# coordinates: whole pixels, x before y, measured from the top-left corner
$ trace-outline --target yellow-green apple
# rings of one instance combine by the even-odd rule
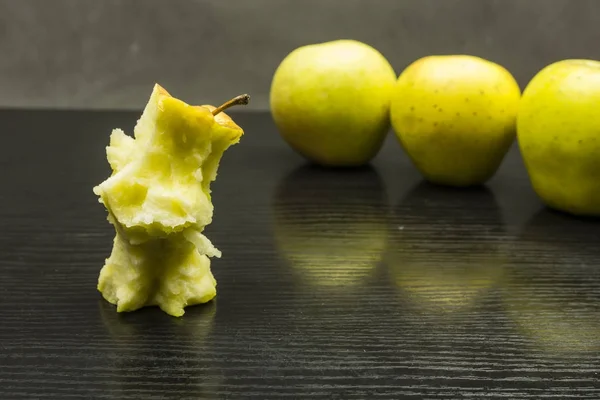
[[[378,51],[369,45],[353,40],[337,40],[328,42],[306,45],[296,49],[285,57],[274,73],[270,91],[270,106],[273,119],[281,136],[295,151],[314,163],[324,166],[344,167],[364,165],[377,155],[389,130],[389,111],[390,99],[396,79],[396,73],[386,58]]]
[[[399,75],[391,104],[391,121],[399,142],[415,166],[427,180],[440,184],[456,186],[467,186],[483,184],[494,175],[515,138],[517,112],[521,93],[518,84],[508,70],[493,62],[470,55],[425,56],[410,65]]]
[[[600,101],[600,62],[591,60],[563,60],[552,64],[542,69],[530,82],[524,91],[517,122],[519,146],[534,190],[549,207],[576,215],[600,216],[600,119],[597,114]]]

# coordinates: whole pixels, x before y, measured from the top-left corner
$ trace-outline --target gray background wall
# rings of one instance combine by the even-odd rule
[[[499,62],[512,71],[522,86],[543,66],[558,59],[578,57],[600,59],[600,0],[0,0],[0,107],[140,108],[145,104],[153,83],[159,82],[175,95],[193,103],[218,103],[243,91],[252,94],[251,108],[268,109],[268,94],[271,77],[279,62],[291,50],[305,44],[342,38],[352,38],[366,42],[379,49],[392,63],[398,73],[413,60],[429,54],[469,53]]]

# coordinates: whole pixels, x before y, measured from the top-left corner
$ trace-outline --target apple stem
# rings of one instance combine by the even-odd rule
[[[246,105],[249,103],[250,97],[248,94],[244,94],[237,96],[221,105],[213,110],[212,112],[213,116],[215,116],[221,112],[233,106],[238,105]]]

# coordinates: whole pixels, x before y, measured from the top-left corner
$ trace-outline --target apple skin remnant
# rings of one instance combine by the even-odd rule
[[[116,305],[118,312],[134,311],[146,306],[158,306],[169,315],[182,316],[185,307],[210,301],[216,296],[216,281],[210,269],[210,257],[220,257],[221,253],[202,232],[212,220],[213,210],[209,186],[216,178],[219,163],[225,151],[239,141],[244,132],[223,111],[229,102],[218,108],[211,106],[191,106],[173,97],[159,85],[155,85],[149,101],[135,127],[133,138],[119,129],[113,130],[107,151],[107,159],[112,169],[112,175],[93,189],[107,209],[109,222],[114,225],[116,233],[112,251],[99,275],[98,289],[107,301]]]

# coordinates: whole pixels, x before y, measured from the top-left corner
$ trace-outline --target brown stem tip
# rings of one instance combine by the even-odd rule
[[[240,105],[246,105],[249,103],[250,97],[248,94],[244,94],[235,97],[216,108],[212,111],[213,116],[215,116],[221,112],[233,106]]]

